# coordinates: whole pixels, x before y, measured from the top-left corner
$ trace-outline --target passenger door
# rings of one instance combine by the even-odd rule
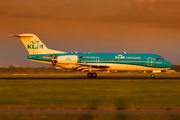
[[[148,57],[147,60],[147,66],[152,66],[152,57]]]

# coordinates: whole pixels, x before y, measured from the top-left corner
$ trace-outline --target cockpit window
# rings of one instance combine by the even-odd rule
[[[156,61],[166,60],[164,58],[156,58]]]

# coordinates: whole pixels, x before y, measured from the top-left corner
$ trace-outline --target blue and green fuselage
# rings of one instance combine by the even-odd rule
[[[87,68],[84,69],[88,69],[88,65],[89,66],[97,66],[92,69],[105,70],[150,70],[166,70],[172,67],[173,65],[169,62],[159,55],[155,54],[147,54],[141,53],[143,54],[135,53],[125,53],[127,54],[121,53],[64,53],[62,54],[56,54],[56,59],[59,59],[57,58],[63,56],[67,56],[67,57],[62,64],[57,62],[56,66],[71,68],[76,68],[74,67],[82,65],[87,67]],[[38,54],[36,55],[28,55],[28,59],[31,60],[48,64],[52,64],[52,60],[51,56],[54,54]],[[70,62],[71,60],[71,56],[77,56],[77,62],[72,63]],[[68,63],[71,63],[69,65],[68,67]]]

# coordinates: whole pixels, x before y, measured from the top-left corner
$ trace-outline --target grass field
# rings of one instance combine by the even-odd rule
[[[31,80],[25,79],[23,80],[0,80],[0,109],[62,109],[69,110],[67,109],[78,110],[132,110],[180,110],[180,80],[176,80],[170,79],[167,80],[163,79],[154,80],[148,79],[143,79],[139,80],[137,79],[133,80],[129,79],[103,79],[99,80],[93,79],[65,79],[55,80],[51,79],[47,80]]]
[[[180,119],[180,115],[172,114],[171,115],[167,114],[157,114],[153,115],[147,114],[129,114],[131,115],[123,114],[107,114],[109,115],[103,114],[96,114],[92,115],[86,114],[82,115],[78,114],[0,114],[0,120],[178,120]]]

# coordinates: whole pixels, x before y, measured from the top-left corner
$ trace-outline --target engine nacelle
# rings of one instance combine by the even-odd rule
[[[60,63],[78,63],[79,61],[79,57],[76,55],[65,55],[63,56],[58,56],[57,58],[57,62]]]

